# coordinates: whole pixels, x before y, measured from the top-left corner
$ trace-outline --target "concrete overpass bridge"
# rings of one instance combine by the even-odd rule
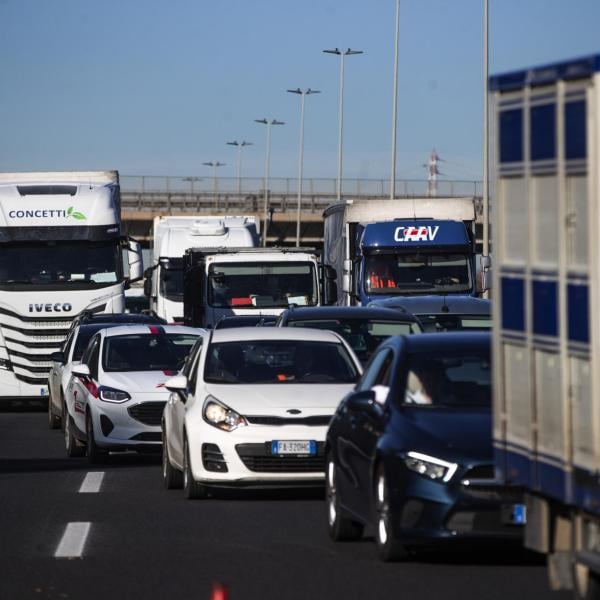
[[[152,235],[152,222],[156,215],[192,215],[231,214],[256,216],[263,231],[265,201],[264,180],[257,178],[222,178],[131,176],[121,176],[122,217],[126,233],[143,242],[150,242]],[[268,201],[268,227],[267,240],[269,244],[293,245],[296,237],[297,201],[297,180],[290,178],[271,178],[269,182]],[[320,247],[323,235],[322,211],[336,200],[336,179],[304,179],[301,208],[301,244]],[[441,197],[473,197],[476,204],[480,205],[481,191],[481,181],[437,181],[437,190],[432,190],[427,181],[417,180],[398,180],[396,184],[397,197],[421,197],[435,194]],[[345,179],[342,184],[343,198],[380,199],[389,197],[389,181],[374,179]]]

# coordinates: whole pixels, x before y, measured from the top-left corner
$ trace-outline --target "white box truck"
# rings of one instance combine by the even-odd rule
[[[95,312],[123,312],[125,285],[142,276],[140,244],[122,236],[121,229],[119,180],[117,171],[94,172],[0,173],[0,401],[46,397],[48,393],[47,380],[51,365],[50,354],[59,349],[74,317],[84,310]],[[124,262],[129,264],[129,273],[125,273]]]
[[[525,546],[548,555],[550,582],[554,588],[574,588],[576,598],[600,599],[600,310],[600,69],[600,55],[587,58],[537,67],[492,77],[489,84],[493,99],[494,163],[493,225],[494,271],[494,437],[497,477],[507,485],[524,488],[526,504]]]
[[[145,272],[145,291],[150,300],[150,309],[168,322],[183,321],[183,257],[187,249],[194,247],[258,247],[258,230],[256,218],[249,216],[156,216],[154,222],[152,265]]]

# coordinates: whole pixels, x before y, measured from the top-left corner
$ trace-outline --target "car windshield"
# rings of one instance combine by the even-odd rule
[[[453,314],[444,313],[440,314],[418,315],[417,316],[422,325],[425,332],[442,332],[466,330],[471,331],[486,331],[492,329],[492,319],[490,315],[479,315]]]
[[[89,285],[97,287],[118,282],[122,277],[121,254],[117,241],[99,242],[45,242],[17,243],[3,246],[0,256],[0,285],[26,284],[43,285]]]
[[[81,361],[81,358],[87,346],[89,341],[95,333],[102,329],[116,326],[108,323],[102,323],[104,324],[82,326],[79,330],[73,352],[72,361]]]
[[[380,254],[367,256],[365,263],[365,291],[372,295],[400,295],[408,293],[429,293],[433,291],[437,294],[441,292],[453,293],[470,291],[472,278],[468,254],[445,254],[403,253],[401,254]]]
[[[198,337],[192,335],[169,333],[162,334],[133,334],[118,336],[110,336],[105,338],[103,353],[103,371],[151,371],[160,370],[177,372],[181,367],[187,355]]]
[[[211,264],[209,272],[209,304],[214,307],[247,308],[260,308],[287,307],[291,305],[311,306],[316,305],[318,300],[316,275],[314,265],[309,262],[262,262],[253,264],[245,263],[227,263]]]
[[[346,340],[358,357],[363,365],[367,363],[371,355],[381,342],[390,336],[417,333],[421,331],[419,325],[415,322],[360,319],[314,319],[297,321],[293,320],[287,323],[287,327],[298,327],[324,329],[336,332]]]
[[[206,382],[232,384],[265,384],[354,383],[358,377],[358,372],[346,348],[341,343],[290,340],[262,341],[251,340],[212,344],[208,350],[204,377]]]
[[[491,372],[490,357],[488,352],[475,353],[471,351],[462,355],[458,349],[444,354],[440,352],[411,354],[408,363],[408,372],[405,392],[401,401],[406,405],[442,407],[491,407]]]

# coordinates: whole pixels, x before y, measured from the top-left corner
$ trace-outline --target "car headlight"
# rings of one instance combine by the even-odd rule
[[[127,392],[120,390],[108,387],[101,386],[99,389],[99,396],[101,400],[108,402],[117,403],[121,403],[131,399],[131,396]]]
[[[407,453],[404,459],[405,464],[410,470],[419,474],[432,480],[440,480],[444,482],[450,481],[459,466],[455,463],[451,463],[435,457],[412,451]]]
[[[245,418],[210,395],[206,398],[203,410],[203,415],[206,422],[213,426],[222,430],[230,432],[240,427],[246,426],[248,424]]]

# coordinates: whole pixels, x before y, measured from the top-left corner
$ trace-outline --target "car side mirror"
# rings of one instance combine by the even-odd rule
[[[90,372],[89,366],[83,363],[75,365],[72,369],[72,374],[77,377],[82,378],[90,377],[91,373]]]
[[[372,390],[365,390],[351,393],[346,399],[345,404],[349,411],[356,412],[360,412],[365,413],[370,416],[379,416],[381,413],[381,409],[376,400],[376,393]]]
[[[188,378],[184,375],[178,375],[168,379],[165,383],[165,388],[172,392],[185,392],[188,388]]]
[[[50,354],[50,359],[52,362],[56,362],[61,364],[65,364],[66,361],[64,353],[62,351],[58,351]]]

